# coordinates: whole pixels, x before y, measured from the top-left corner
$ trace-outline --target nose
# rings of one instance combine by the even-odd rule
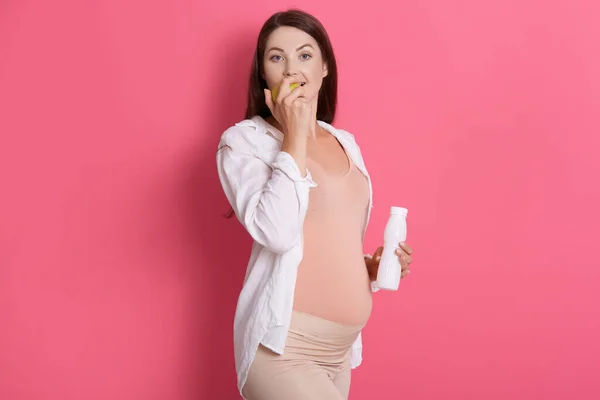
[[[287,60],[285,67],[284,74],[287,77],[294,77],[298,75],[298,69],[296,63],[292,60]]]

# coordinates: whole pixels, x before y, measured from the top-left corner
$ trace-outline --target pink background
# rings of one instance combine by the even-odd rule
[[[236,399],[231,323],[251,244],[238,222],[221,219],[228,206],[217,179],[214,150],[222,130],[242,118],[249,62],[260,25],[272,12],[297,4],[274,1],[3,1],[0,8],[0,397],[4,400],[71,400]],[[364,333],[364,364],[354,372],[351,399],[600,399],[600,277],[598,260],[600,212],[600,162],[595,158],[600,148],[600,8],[595,1],[474,0],[344,3],[304,0],[302,6],[319,17],[329,30],[340,65],[340,107],[336,125],[355,133],[374,180],[375,205],[364,251],[372,251],[380,244],[389,205],[409,207],[409,242],[415,249],[413,272],[397,293],[376,293],[373,315]]]

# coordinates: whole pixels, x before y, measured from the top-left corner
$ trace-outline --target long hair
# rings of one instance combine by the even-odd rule
[[[279,27],[293,27],[303,31],[315,39],[319,46],[323,60],[327,64],[328,74],[323,80],[318,96],[317,119],[331,124],[335,117],[337,101],[337,67],[332,45],[325,29],[319,20],[306,12],[296,9],[292,9],[275,13],[264,23],[258,36],[250,73],[245,118],[248,119],[258,115],[264,118],[271,116],[271,112],[266,104],[264,96],[264,89],[268,87],[266,81],[262,78],[264,54],[267,41],[271,33]],[[230,218],[234,216],[234,212],[231,207],[225,218]]]

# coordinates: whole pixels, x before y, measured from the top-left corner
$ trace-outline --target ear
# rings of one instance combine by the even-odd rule
[[[328,70],[327,65],[325,62],[323,65],[323,77],[324,79],[327,75],[328,77]]]

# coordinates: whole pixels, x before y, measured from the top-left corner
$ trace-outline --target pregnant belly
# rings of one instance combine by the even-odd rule
[[[354,248],[354,251],[334,252],[331,247],[321,243],[314,246],[309,246],[299,267],[297,277],[294,296],[294,309],[309,314],[332,321],[348,325],[357,325],[366,324],[372,310],[372,296],[369,279],[362,252],[362,246],[359,242],[357,246],[343,246],[342,248]]]

